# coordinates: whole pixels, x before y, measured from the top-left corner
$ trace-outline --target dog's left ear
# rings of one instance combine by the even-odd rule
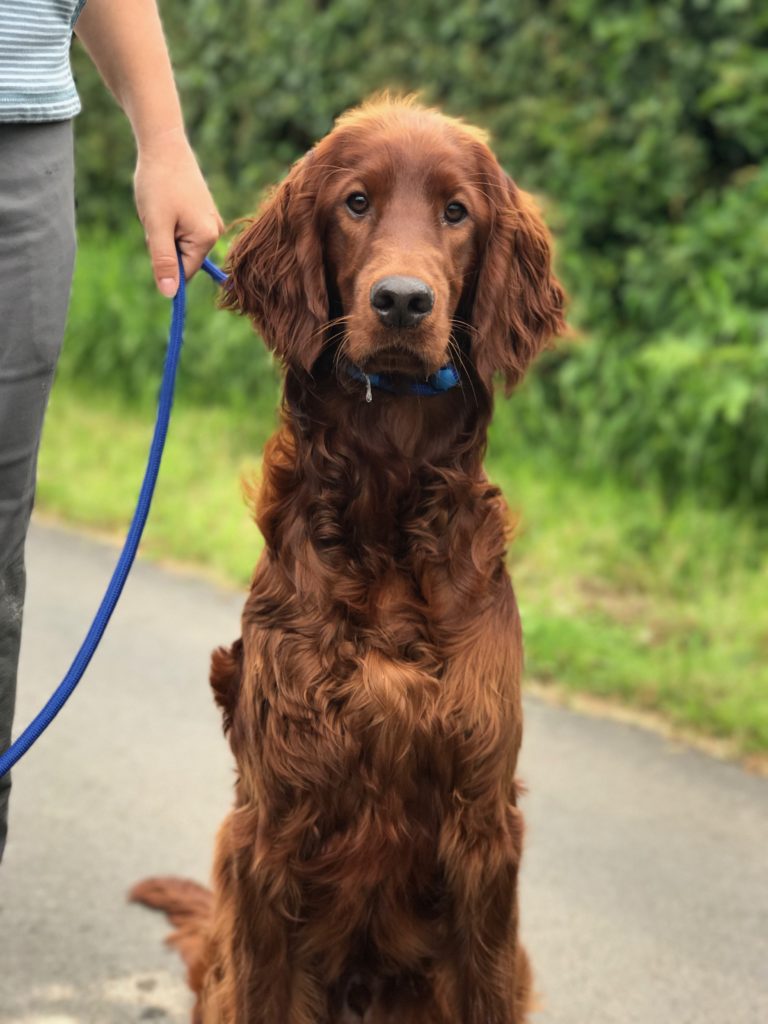
[[[310,152],[295,163],[285,180],[270,193],[256,216],[235,240],[229,251],[226,264],[229,280],[222,294],[221,305],[250,316],[270,349],[285,363],[309,372],[320,353],[324,339],[324,328],[328,320],[328,302],[317,213],[317,196]]]
[[[552,269],[552,248],[551,237],[538,212],[531,196],[521,190],[501,168],[485,146],[478,146],[478,153],[481,169],[482,189],[491,207],[491,225],[479,257],[471,319],[476,331],[473,335],[473,354],[480,376],[488,380],[497,371],[504,375],[508,393],[521,378],[536,355],[566,329],[564,314],[565,294]]]

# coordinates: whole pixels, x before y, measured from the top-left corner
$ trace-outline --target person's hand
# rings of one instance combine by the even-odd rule
[[[144,228],[155,280],[161,293],[171,298],[178,289],[178,264],[175,245],[179,245],[186,278],[190,278],[200,267],[203,260],[223,231],[224,226],[187,138],[174,133],[169,133],[149,144],[140,145],[134,180],[136,208]]]

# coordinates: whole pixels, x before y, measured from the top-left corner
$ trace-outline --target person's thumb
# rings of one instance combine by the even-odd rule
[[[178,262],[174,241],[174,235],[172,227],[163,227],[155,226],[147,228],[147,240],[154,276],[158,289],[166,297],[171,298],[177,293],[179,273]]]

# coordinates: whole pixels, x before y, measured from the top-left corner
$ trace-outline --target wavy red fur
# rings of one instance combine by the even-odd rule
[[[523,830],[514,775],[522,728],[519,685],[522,651],[519,617],[505,563],[508,517],[499,491],[482,470],[495,372],[514,385],[541,347],[563,329],[563,294],[552,273],[549,237],[532,205],[497,164],[481,132],[411,101],[383,98],[350,113],[290,173],[232,247],[229,264],[233,284],[224,303],[248,314],[286,366],[282,426],[267,445],[255,513],[266,544],[243,612],[242,639],[213,655],[212,679],[238,769],[235,804],[217,837],[211,913],[184,916],[168,901],[177,922],[197,921],[200,943],[191,945],[190,982],[197,993],[195,1020],[207,1024],[454,1024],[523,1024],[530,999],[530,971],[517,935],[517,881]],[[372,280],[391,272],[421,276],[436,292],[432,315],[412,333],[384,331],[367,302]],[[421,375],[450,357],[460,369],[463,386],[431,399],[377,392],[369,404],[345,364]],[[372,212],[366,223],[344,207],[345,190],[365,188]],[[439,211],[453,194],[468,208],[467,224],[447,226]]]

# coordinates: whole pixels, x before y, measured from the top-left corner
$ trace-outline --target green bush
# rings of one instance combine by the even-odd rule
[[[623,475],[634,484],[657,477],[671,499],[687,488],[714,502],[739,502],[758,510],[768,496],[767,325],[766,223],[768,124],[768,8],[743,0],[549,0],[463,0],[452,8],[437,0],[375,4],[370,0],[230,0],[163,0],[164,13],[191,137],[226,218],[251,211],[262,186],[283,174],[290,162],[330,128],[335,115],[380,86],[422,90],[425,99],[491,129],[501,161],[523,186],[546,195],[548,216],[558,232],[560,269],[573,298],[572,319],[590,340],[564,346],[560,355],[543,363],[519,405],[519,427],[589,469]],[[125,221],[132,157],[130,134],[79,53],[77,64],[86,110],[78,126],[81,223],[117,228]],[[227,356],[216,374],[230,373],[233,392],[247,383]]]

